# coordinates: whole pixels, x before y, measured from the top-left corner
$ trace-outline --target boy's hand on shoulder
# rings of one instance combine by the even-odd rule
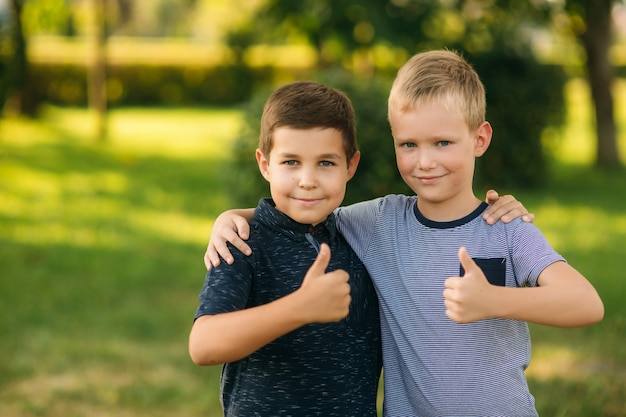
[[[330,249],[327,244],[321,244],[319,253],[315,261],[309,269],[298,292],[302,298],[301,311],[307,317],[306,321],[310,323],[319,323],[339,321],[347,316],[351,299],[350,293],[349,276],[347,272],[342,270],[337,270],[327,273],[325,271],[328,266],[331,256]]]
[[[492,317],[489,309],[492,304],[492,295],[494,288],[488,281],[480,268],[469,255],[465,247],[460,247],[458,256],[465,273],[463,277],[453,277],[449,278],[445,281],[444,302],[446,309],[446,314],[450,319],[462,324],[469,323],[486,318]]]
[[[533,222],[535,217],[534,214],[528,212],[524,206],[511,195],[507,195],[500,197],[498,193],[494,190],[487,191],[485,200],[490,206],[483,215],[484,220],[489,224],[494,224],[499,220],[505,223],[507,223],[519,217],[526,222]]]
[[[243,217],[233,213],[230,211],[226,211],[218,216],[215,221],[212,230],[209,242],[204,257],[205,267],[209,270],[220,265],[220,256],[229,264],[233,263],[234,259],[227,246],[228,241],[236,248],[246,255],[251,255],[251,250],[244,240],[248,238],[250,228],[247,220]]]

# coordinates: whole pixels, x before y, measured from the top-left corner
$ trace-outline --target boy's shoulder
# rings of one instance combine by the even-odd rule
[[[412,206],[416,200],[416,196],[408,196],[400,194],[389,194],[384,196],[356,203],[346,206],[339,207],[335,212],[337,213],[348,212],[358,212],[364,210],[372,210],[377,211],[383,208],[391,208],[393,207],[405,209]]]
[[[357,203],[347,206],[341,207],[335,211],[339,230],[343,233],[348,229],[360,230],[367,227],[371,232],[373,230],[372,226],[379,223],[382,219],[397,218],[406,218],[412,212],[415,205],[415,197],[396,194],[390,194],[383,197]],[[360,231],[358,235],[363,235]]]
[[[286,237],[281,234],[279,229],[275,227],[269,227],[262,222],[255,219],[249,223],[250,229],[249,234],[249,238],[246,242],[250,246],[263,247],[268,245],[268,242],[274,242],[286,239]]]
[[[293,246],[293,242],[286,236],[275,229],[268,227],[261,222],[253,220],[249,223],[250,229],[248,238],[245,242],[251,249],[253,255],[246,255],[229,242],[225,242],[235,261],[230,266],[235,266],[234,270],[254,269],[260,260],[270,257],[274,257],[278,253],[285,249]]]
[[[501,220],[499,220],[493,224],[489,224],[481,217],[480,223],[481,227],[495,229],[500,229],[506,232],[511,232],[518,229],[522,230],[527,229],[537,229],[533,222],[527,222],[523,221],[520,217],[516,218],[505,223]]]

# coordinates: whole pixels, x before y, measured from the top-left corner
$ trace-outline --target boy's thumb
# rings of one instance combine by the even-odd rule
[[[322,243],[318,254],[314,262],[309,269],[306,276],[318,276],[324,274],[329,263],[331,255],[330,249],[328,245],[324,243]]]
[[[462,267],[463,272],[463,276],[467,273],[471,271],[476,265],[474,261],[469,255],[467,252],[466,248],[462,246],[459,250],[458,252],[458,256]]]

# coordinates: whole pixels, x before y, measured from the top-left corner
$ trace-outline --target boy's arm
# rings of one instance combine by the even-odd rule
[[[348,314],[351,298],[347,272],[340,270],[324,273],[330,259],[330,248],[325,244],[321,244],[319,255],[308,271],[300,288],[291,294],[264,305],[237,311],[213,315],[204,315],[197,318],[194,323],[189,336],[189,352],[193,362],[199,365],[212,365],[236,361],[247,356],[276,339],[306,324],[339,321]]]
[[[447,316],[458,323],[468,323],[487,318],[498,318],[520,320],[538,324],[559,327],[575,327],[591,325],[602,320],[604,313],[603,304],[595,289],[584,276],[564,261],[553,262],[539,274],[537,287],[504,287],[492,285],[487,281],[482,271],[468,254],[464,247],[459,252],[459,258],[465,271],[465,276],[448,278],[445,284],[444,296]]]
[[[237,209],[226,211],[216,218],[204,258],[204,262],[207,270],[220,264],[220,256],[230,265],[234,260],[226,244],[229,242],[247,256],[251,254],[251,250],[244,240],[248,239],[249,229],[248,222],[253,219],[254,209]],[[528,212],[522,204],[510,195],[500,197],[495,190],[489,190],[486,194],[486,202],[491,205],[485,212],[483,216],[487,224],[493,224],[500,220],[506,223],[520,217],[526,222],[534,221],[534,215]]]

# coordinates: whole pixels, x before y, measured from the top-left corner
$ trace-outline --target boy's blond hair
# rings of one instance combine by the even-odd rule
[[[438,50],[416,54],[401,67],[392,86],[388,101],[388,112],[399,111],[404,112],[413,109],[422,103],[440,99],[449,108],[459,108],[463,114],[470,130],[478,128],[481,123],[485,121],[486,103],[486,96],[484,87],[478,75],[471,65],[455,52],[444,50]]]
[[[273,144],[273,137],[275,129],[281,127],[286,127],[298,129],[331,128],[338,130],[342,134],[344,148],[348,163],[358,150],[356,138],[355,115],[351,102],[345,93],[320,83],[311,81],[297,81],[285,85],[277,89],[268,99],[263,110],[259,140],[259,148],[268,160]]]

